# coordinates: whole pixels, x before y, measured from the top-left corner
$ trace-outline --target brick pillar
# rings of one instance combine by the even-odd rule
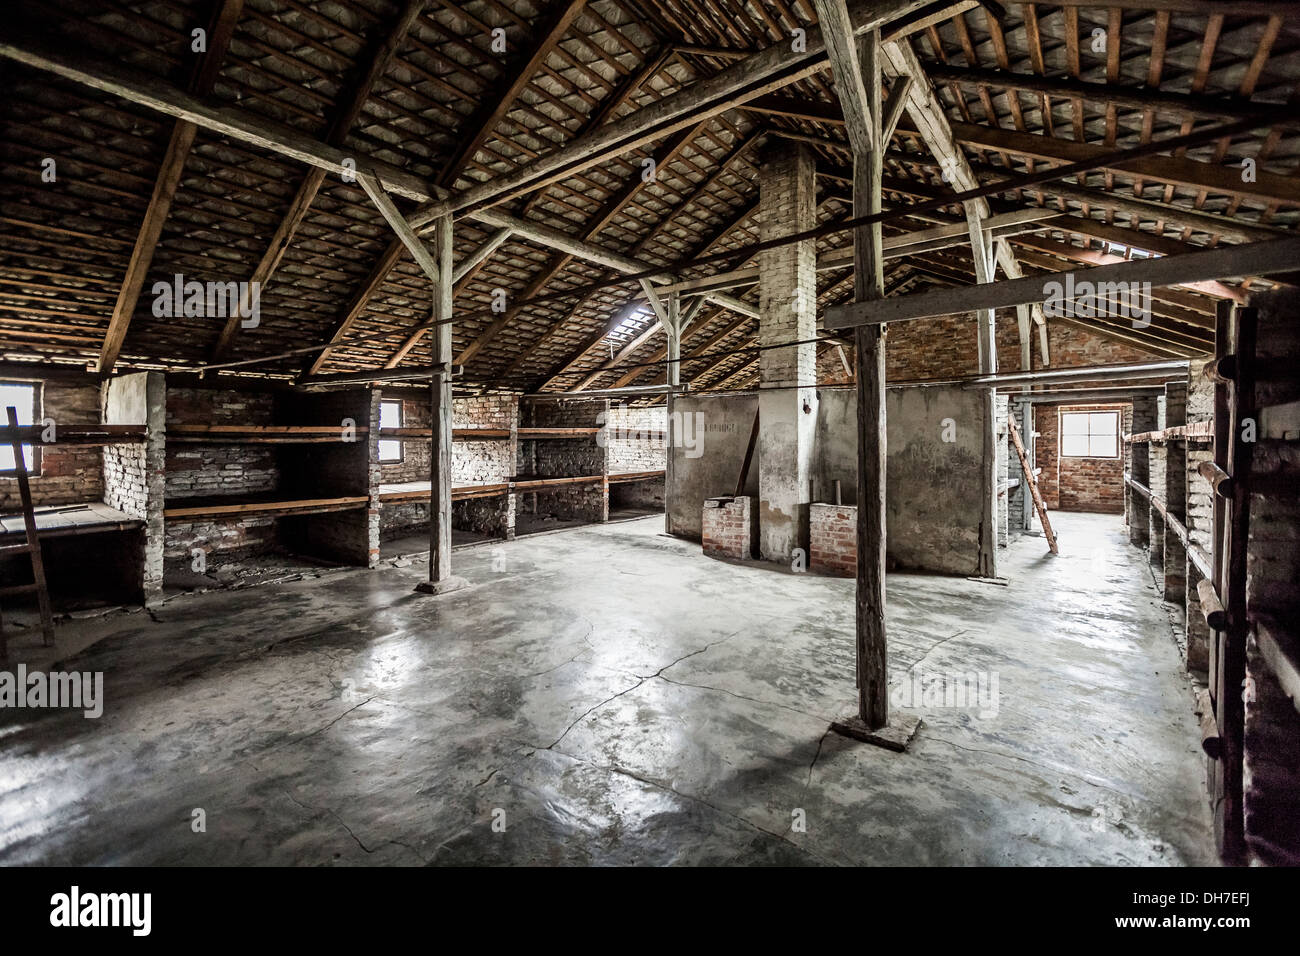
[[[1213,530],[1213,494],[1209,484],[1197,471],[1202,461],[1213,460],[1212,445],[1203,441],[1185,443],[1185,516],[1190,540],[1208,554],[1212,552]],[[1204,619],[1196,586],[1202,577],[1189,559],[1185,566],[1186,630],[1186,657],[1189,670],[1204,671],[1208,669],[1210,631]],[[1204,361],[1192,363],[1189,369],[1188,388],[1186,400],[1186,418],[1189,423],[1213,420],[1214,386],[1203,374]]]
[[[1149,543],[1149,503],[1140,495],[1131,490],[1125,495],[1130,541],[1137,547],[1146,548]],[[1157,426],[1157,405],[1154,397],[1142,397],[1133,399],[1130,432],[1136,434],[1155,430]],[[1150,443],[1128,443],[1129,471],[1134,480],[1149,488],[1150,476]]]
[[[812,450],[817,403],[814,343],[760,352],[760,391],[759,478],[759,553],[766,560],[788,562],[796,548],[808,549],[808,510]],[[816,249],[812,239],[760,253],[761,300],[758,339],[760,345],[814,339],[816,322]],[[760,172],[761,239],[776,239],[811,227],[816,223],[815,162],[805,146],[778,139],[765,155]]]
[[[1149,486],[1153,496],[1164,500],[1167,453],[1169,442],[1148,444]],[[1148,558],[1154,570],[1162,569],[1164,560],[1165,523],[1160,511],[1150,506],[1148,535],[1149,549]],[[1164,430],[1167,420],[1164,396],[1156,396],[1156,430]]]

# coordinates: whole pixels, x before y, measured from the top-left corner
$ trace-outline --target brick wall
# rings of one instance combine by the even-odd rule
[[[511,443],[507,440],[487,440],[483,441],[459,441],[454,444],[452,463],[452,485],[492,483],[499,483],[514,473],[517,468]],[[510,429],[518,423],[519,409],[518,395],[486,395],[453,399],[453,427]]]
[[[744,496],[736,498],[710,498],[705,501],[703,512],[702,545],[704,554],[711,556],[738,559],[748,559],[752,556],[753,526],[752,498]]]
[[[897,382],[952,377],[975,373],[979,370],[975,316],[970,314],[913,320],[890,325],[886,338],[886,382]],[[1002,371],[1020,369],[1019,334],[1013,309],[1010,314],[1001,311],[997,316],[997,336],[999,367]],[[1059,364],[1053,356],[1053,365]]]
[[[1062,457],[1060,447],[1060,416],[1068,412],[1097,411],[1117,411],[1121,413],[1120,427],[1123,432],[1125,405],[1098,405],[1060,406],[1039,406],[1036,410],[1037,429],[1040,433],[1036,450],[1038,465],[1043,468],[1039,483],[1048,510],[1112,513],[1123,513],[1123,458],[1107,459]]]
[[[545,478],[602,476],[608,473],[608,452],[603,436],[593,436],[568,439],[532,439],[519,441],[516,466],[519,478]],[[598,522],[608,521],[608,497],[603,483],[593,482],[561,486],[537,492],[523,492],[524,500],[516,503],[516,511],[552,515],[561,518],[577,518],[585,521]],[[570,402],[535,401],[526,403],[521,410],[521,420],[525,427],[597,427],[607,419],[609,403],[602,399]]]
[[[1035,429],[1039,434],[1036,440],[1035,455],[1035,465],[1042,469],[1038,477],[1040,492],[1045,506],[1049,512],[1060,508],[1059,483],[1059,416],[1057,407],[1048,405],[1037,405],[1034,410]]]
[[[170,442],[166,447],[165,488],[167,498],[171,499],[271,492],[277,488],[280,479],[275,446]],[[253,393],[222,389],[167,388],[166,424],[268,425],[273,423],[273,399],[270,393]]]
[[[170,505],[191,498],[275,492],[281,481],[275,446],[228,444],[192,444],[174,441],[166,444],[164,481],[166,498]],[[165,522],[164,557],[169,570],[190,570],[196,550],[203,553],[206,567],[214,568],[229,560],[238,560],[281,550],[280,526],[273,517],[190,520]],[[271,392],[248,392],[229,389],[170,387],[166,390],[166,425],[268,425],[274,423],[274,398]]]
[[[666,430],[666,406],[637,407],[612,404],[605,418],[606,435],[605,439],[609,455],[609,470],[611,474],[663,470],[666,466],[665,434]]]
[[[40,472],[29,481],[33,502],[37,506],[95,502],[103,499],[103,473],[101,451],[93,446],[51,446],[34,450]],[[37,388],[36,420],[53,419],[56,431],[60,425],[96,424],[100,422],[100,390],[97,383],[89,382],[84,384],[48,380]],[[21,505],[16,479],[0,478],[0,508],[6,511],[20,511]],[[5,422],[4,410],[0,408],[0,421]]]
[[[852,577],[856,575],[856,507],[815,503],[810,506],[810,569],[838,576]]]

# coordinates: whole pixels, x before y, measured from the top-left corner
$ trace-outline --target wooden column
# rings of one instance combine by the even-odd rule
[[[996,436],[996,396],[991,387],[986,392],[983,403],[983,453],[982,457],[985,491],[982,507],[979,554],[979,575],[986,577],[996,577],[998,494],[998,448]],[[991,283],[995,280],[996,260],[994,240],[985,225],[977,203],[970,203],[966,208],[977,283]],[[996,311],[990,308],[976,311],[979,371],[983,374],[996,374],[998,367],[996,336]]]
[[[453,447],[451,368],[452,356],[452,302],[453,272],[452,249],[453,242],[452,219],[449,215],[437,219],[432,230],[433,259],[437,276],[430,276],[433,287],[433,321],[440,322],[429,331],[434,365],[440,367],[431,380],[430,537],[429,580],[416,588],[423,593],[439,594],[464,586],[465,582],[451,574],[451,460]]]
[[[854,718],[839,720],[831,725],[837,732],[895,750],[904,750],[921,722],[913,716],[890,719],[885,610],[886,525],[885,494],[887,437],[885,397],[885,326],[875,325],[854,329],[858,431],[856,561],[856,637],[858,712]],[[853,216],[874,215],[882,210],[883,117],[880,31],[866,30],[856,42],[845,0],[815,0],[853,153]],[[879,222],[854,230],[855,303],[884,299],[884,246]]]
[[[888,685],[885,611],[886,521],[885,512],[886,436],[885,381],[885,327],[870,329],[855,329],[855,364],[859,439],[857,487],[858,516],[856,540],[857,562],[856,618],[859,718],[872,731],[888,724]],[[878,31],[870,31],[860,41],[861,76],[868,96],[870,143],[854,143],[853,216],[877,215],[882,209],[881,196],[883,145],[880,141],[881,80]],[[857,302],[884,298],[882,227],[877,223],[854,231],[855,293]]]
[[[662,322],[667,341],[666,352],[666,383],[669,387],[666,397],[665,458],[665,533],[673,534],[672,513],[670,503],[675,476],[675,433],[673,421],[675,399],[674,390],[680,383],[680,350],[682,326],[679,291],[670,293],[666,307],[666,320]]]

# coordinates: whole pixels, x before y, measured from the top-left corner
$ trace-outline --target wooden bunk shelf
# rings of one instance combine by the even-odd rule
[[[345,430],[341,425],[306,426],[300,425],[203,425],[181,424],[167,426],[166,437],[169,442],[188,443],[253,444],[291,444],[336,443],[343,441]],[[368,432],[368,426],[356,426],[351,433],[356,436],[365,436]]]
[[[380,485],[380,502],[399,502],[410,501],[429,502],[432,487],[428,481],[413,481],[411,482],[391,483]],[[509,493],[509,485],[504,482],[494,484],[471,485],[452,487],[452,501],[503,495]]]
[[[1167,428],[1162,430],[1129,435],[1124,439],[1129,443],[1139,443],[1160,442],[1172,440],[1180,440],[1210,442],[1213,438],[1213,422],[1205,421]]]
[[[563,485],[602,482],[607,481],[606,476],[598,475],[594,476],[559,477],[549,478],[523,478],[512,480],[511,487],[513,491],[534,491]]]
[[[49,443],[43,439],[45,426],[38,425],[0,426],[0,443],[10,444],[16,439],[25,444],[42,446],[59,445],[83,445],[87,446],[117,444],[142,443],[146,440],[146,425],[67,424],[55,426],[55,440]]]
[[[198,520],[210,518],[275,517],[333,512],[368,507],[370,496],[347,496],[323,498],[300,498],[288,499],[269,494],[174,499],[164,505],[164,517],[168,520]]]
[[[39,507],[34,509],[37,531],[41,539],[85,534],[136,530],[144,526],[144,521],[132,518],[124,513],[101,502]],[[24,535],[24,516],[20,514],[0,516],[0,541],[6,542],[18,539]],[[18,553],[8,544],[0,550],[0,556]]]
[[[602,427],[532,427],[517,429],[518,438],[522,440],[565,439],[580,439],[594,436],[603,430]]]
[[[664,477],[667,474],[665,470],[634,472],[614,474],[609,474],[608,479],[611,484],[632,482],[636,481],[647,480]]]
[[[510,439],[511,434],[510,429],[482,428],[453,428],[453,441],[502,440]],[[429,427],[386,427],[379,430],[379,439],[400,441],[413,440],[431,441],[431,433]]]

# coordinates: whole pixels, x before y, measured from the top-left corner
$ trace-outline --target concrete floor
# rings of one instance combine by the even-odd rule
[[[853,699],[852,581],[706,559],[696,545],[663,536],[660,517],[470,549],[456,554],[456,569],[473,587],[438,599],[411,593],[422,566],[343,572],[240,591],[182,596],[151,612],[62,625],[102,629],[98,643],[66,662],[68,668],[105,671],[106,711],[98,721],[63,712],[0,711],[0,863],[93,864],[1213,864],[1195,718],[1167,620],[1142,556],[1126,544],[1118,517],[1055,515],[1063,554],[1048,558],[1041,538],[1022,538],[1000,556],[1009,586],[917,574],[888,578],[891,671],[982,671],[999,675],[998,715],[984,719],[966,708],[920,708],[925,724],[909,754],[892,754],[826,732]],[[192,832],[193,810],[205,811],[206,833]]]

